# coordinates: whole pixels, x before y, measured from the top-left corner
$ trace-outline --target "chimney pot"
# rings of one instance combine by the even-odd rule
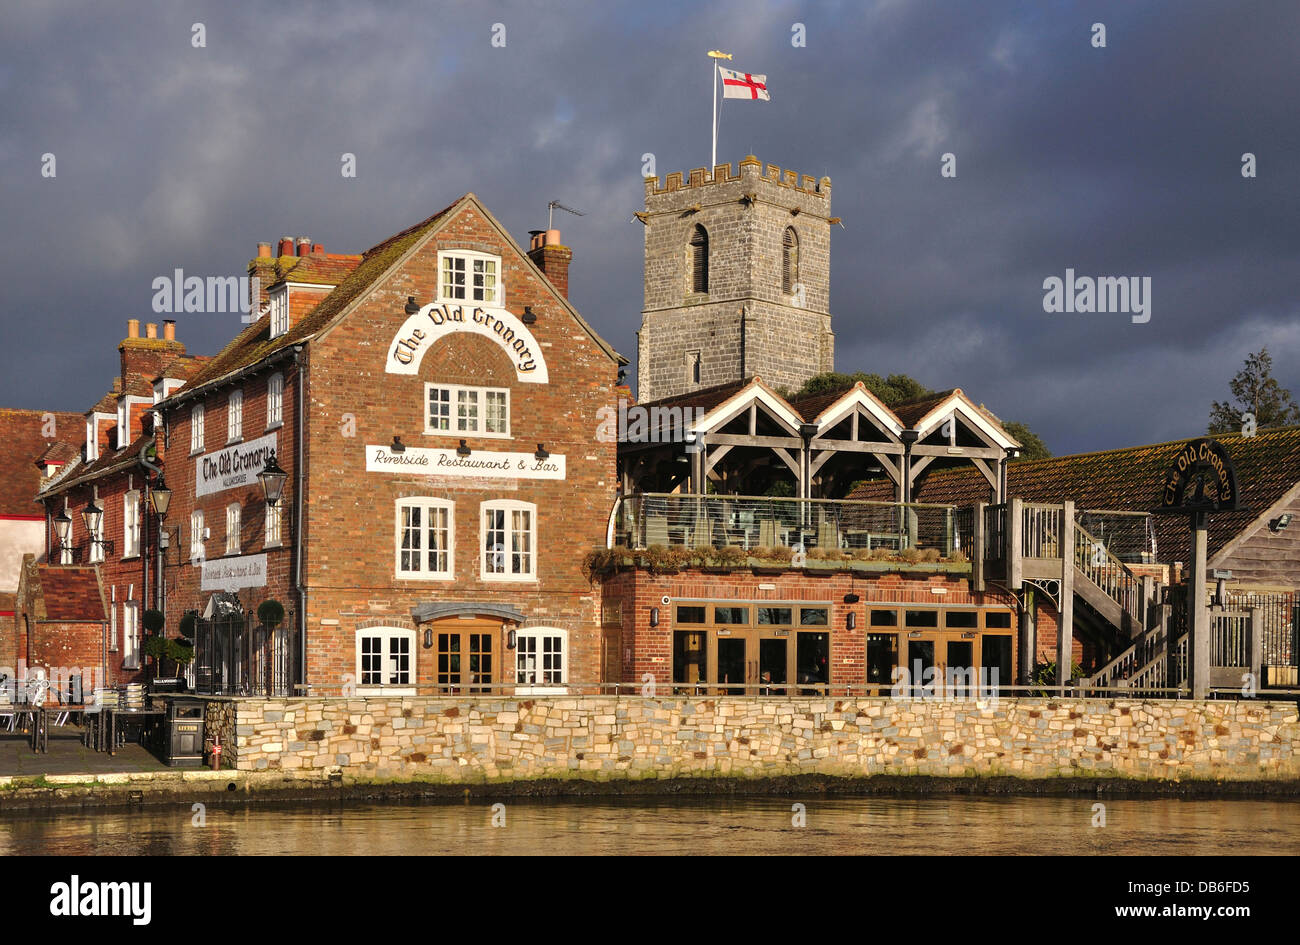
[[[156,323],[146,323],[146,337],[149,339],[157,339],[157,327]]]
[[[128,319],[127,326],[127,338],[139,338],[139,319],[134,318]]]
[[[313,243],[312,246],[311,251],[313,255],[324,255],[325,251],[323,245],[319,243]]]
[[[529,230],[530,240],[530,250],[535,249],[542,245],[542,237],[545,231],[541,230]]]
[[[175,319],[168,319],[163,321],[164,340],[173,341],[175,340]],[[269,244],[266,244],[269,252]]]
[[[294,254],[294,248],[293,240],[288,237],[281,237],[279,241],[278,251],[277,256],[290,256]]]
[[[297,256],[303,256],[308,255],[310,251],[311,242],[309,238],[305,237],[299,237],[297,240]]]
[[[271,244],[268,242],[257,242],[257,258],[271,258]]]
[[[549,229],[545,231],[544,245],[557,245],[561,243],[560,229]]]

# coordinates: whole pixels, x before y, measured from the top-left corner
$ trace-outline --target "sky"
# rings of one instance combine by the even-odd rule
[[[592,326],[634,362],[642,301],[642,173],[649,155],[659,176],[709,163],[712,48],[733,53],[733,68],[767,75],[772,101],[723,103],[717,159],[737,163],[744,155],[833,182],[831,306],[838,370],[909,374],[933,389],[960,387],[1003,419],[1025,422],[1058,454],[1198,436],[1247,354],[1267,345],[1279,380],[1300,395],[1300,83],[1296,82],[1300,5],[1288,0],[870,2],[295,2],[31,2],[0,11],[0,335],[5,339],[0,406],[84,412],[110,387],[128,317],[155,322],[153,281],[178,269],[198,277],[242,275],[259,242],[306,235],[330,252],[360,252],[473,190],[519,242],[544,225],[552,198],[585,212],[555,217],[573,254],[569,297]],[[1045,281],[1070,269],[1079,276],[1150,278],[1148,313],[1045,311]],[[213,354],[241,328],[238,313],[178,313],[177,334],[192,354]],[[343,154],[355,155],[355,177],[342,174]],[[1242,176],[1245,153],[1254,155],[1255,177]]]

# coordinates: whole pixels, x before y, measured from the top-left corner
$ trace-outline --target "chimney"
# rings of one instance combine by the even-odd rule
[[[311,242],[309,238],[305,237],[299,237],[297,240],[297,251],[296,255],[300,256],[304,256],[310,253]]]
[[[164,340],[171,341],[175,340],[175,319],[168,319],[163,321]],[[267,248],[269,255],[269,244],[265,244]]]
[[[530,249],[527,255],[547,277],[563,297],[568,298],[568,280],[569,268],[572,257],[572,250],[560,244],[560,231],[556,229],[530,231]]]
[[[294,248],[293,240],[288,237],[280,237],[277,256],[292,256],[294,253]]]
[[[146,338],[151,339],[157,339],[157,327],[156,323],[146,323]]]
[[[270,258],[272,254],[271,251],[271,244],[268,242],[257,242],[257,258]]]
[[[311,250],[312,255],[324,255],[325,251],[323,245],[319,243],[313,243]]]
[[[139,319],[135,318],[130,318],[127,323],[127,338],[139,338]]]

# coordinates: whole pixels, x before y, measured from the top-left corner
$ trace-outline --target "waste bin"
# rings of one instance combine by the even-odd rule
[[[205,704],[201,699],[171,698],[168,702],[165,730],[164,761],[168,766],[201,766],[203,761],[204,710]]]

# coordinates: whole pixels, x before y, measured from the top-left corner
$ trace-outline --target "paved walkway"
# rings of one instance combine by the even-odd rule
[[[57,728],[51,727],[48,740],[48,753],[40,754],[32,752],[28,738],[18,733],[0,733],[0,776],[35,776],[53,774],[90,774],[170,770],[141,745],[128,743],[111,756],[81,745],[81,728],[69,725]]]

